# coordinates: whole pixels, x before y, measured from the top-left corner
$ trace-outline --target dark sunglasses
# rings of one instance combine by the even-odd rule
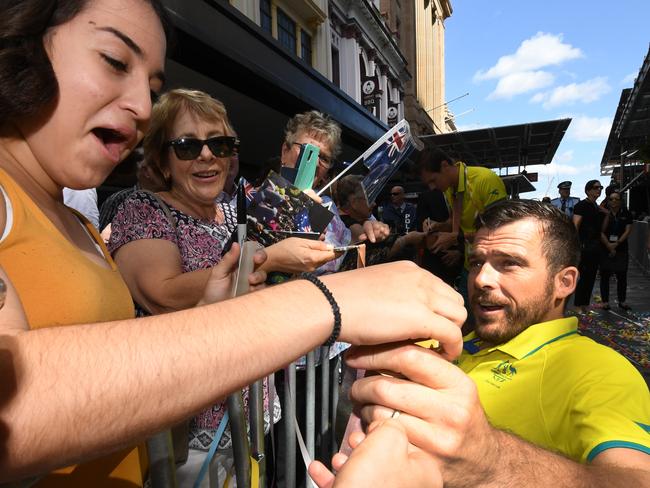
[[[326,169],[330,169],[332,166],[332,162],[331,157],[319,151],[318,160],[319,165],[320,165]],[[293,145],[297,145],[301,147],[302,148],[306,144],[302,143],[294,142]]]
[[[402,194],[403,193],[395,192],[396,193],[391,192],[390,195],[393,196],[398,196]]]
[[[596,185],[594,186],[592,186],[591,189],[600,190],[601,190],[605,187]]]
[[[200,154],[206,144],[214,156],[218,158],[229,157],[237,154],[239,150],[240,142],[238,138],[229,136],[218,136],[203,140],[194,138],[180,138],[166,142],[166,147],[172,147],[177,157],[182,160],[189,160],[196,159]]]

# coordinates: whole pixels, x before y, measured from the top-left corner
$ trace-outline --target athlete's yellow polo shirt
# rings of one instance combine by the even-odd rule
[[[463,200],[462,213],[460,221],[460,228],[466,234],[476,232],[475,221],[477,216],[489,205],[507,197],[504,183],[498,175],[488,168],[469,166],[462,162],[454,163],[459,169],[459,178],[457,188],[450,188],[445,191],[445,196],[450,209],[454,207],[454,199],[459,193],[463,193]],[[465,246],[464,267],[469,270],[470,241],[466,238]]]
[[[611,448],[630,448],[650,454],[650,395],[642,376],[625,358],[613,350],[577,333],[577,318],[569,317],[533,325],[505,344],[491,348],[481,349],[481,341],[472,334],[465,337],[464,350],[456,364],[476,382],[481,403],[491,424],[496,428],[510,432],[538,446],[561,453],[579,462],[589,462],[602,451]]]
[[[463,202],[463,206],[460,224],[461,229],[466,233],[474,232],[476,230],[475,225],[475,220],[478,214],[482,212],[490,204],[505,198],[507,195],[504,183],[498,175],[488,168],[469,166],[462,162],[457,162],[456,165],[459,169],[459,178],[457,188],[450,188],[446,190],[445,195],[450,208],[453,208],[454,195],[460,193],[464,193]]]

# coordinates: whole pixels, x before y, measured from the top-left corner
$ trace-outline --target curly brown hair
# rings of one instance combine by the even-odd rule
[[[74,18],[89,4],[90,0],[0,0],[0,127],[5,125],[8,121],[37,114],[58,96],[58,83],[44,44],[45,36],[51,28],[64,24]],[[168,41],[171,36],[171,29],[163,6],[160,0],[141,0],[149,2],[160,19]]]

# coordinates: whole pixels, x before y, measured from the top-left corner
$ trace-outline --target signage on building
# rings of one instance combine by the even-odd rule
[[[387,122],[389,126],[393,126],[393,125],[397,124],[398,120],[399,112],[399,104],[389,101],[387,111]]]
[[[365,76],[365,63],[363,58],[360,54],[361,80],[361,102],[364,108],[365,108],[376,115],[379,101],[383,92],[379,89],[379,80],[377,75],[373,76]]]

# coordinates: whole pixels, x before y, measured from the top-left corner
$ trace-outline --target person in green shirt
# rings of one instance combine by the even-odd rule
[[[458,290],[463,296],[467,305],[467,279],[469,250],[476,229],[475,220],[489,205],[507,197],[504,184],[500,177],[490,169],[476,166],[468,166],[465,162],[456,161],[444,152],[438,149],[427,148],[421,153],[418,161],[421,180],[431,189],[437,189],[444,192],[450,216],[448,222],[434,223],[427,230],[430,236],[427,240],[428,249],[433,253],[446,253],[448,262],[462,257],[454,255],[450,249],[458,243],[464,237],[464,268],[458,281]]]

